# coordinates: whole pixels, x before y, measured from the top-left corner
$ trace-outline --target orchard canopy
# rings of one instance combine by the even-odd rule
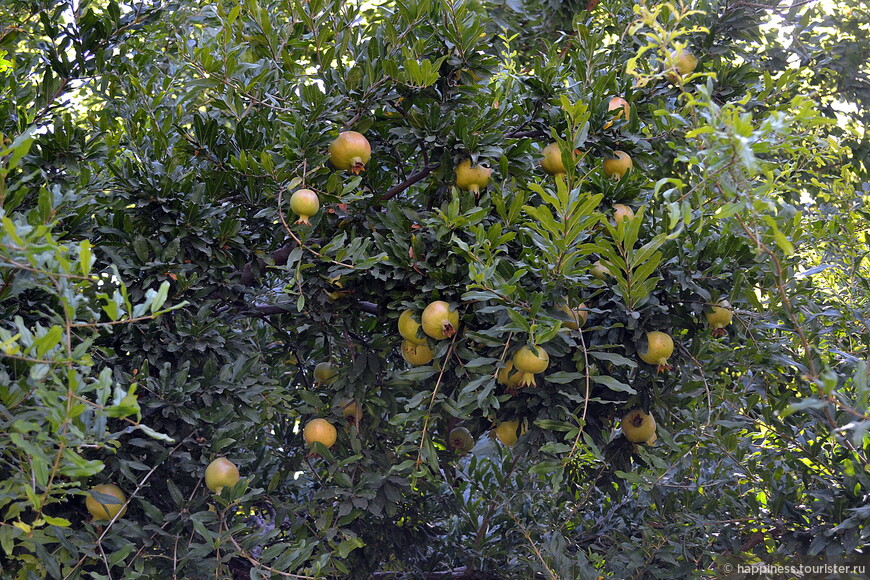
[[[864,0],[380,0],[2,0],[0,24],[0,577],[12,579],[668,579],[725,577],[733,562],[870,563],[870,408],[870,272],[869,241],[870,13]]]

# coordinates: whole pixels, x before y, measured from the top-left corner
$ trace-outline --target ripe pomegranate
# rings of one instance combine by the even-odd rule
[[[449,432],[448,439],[448,444],[455,450],[464,454],[471,450],[474,446],[475,442],[473,437],[467,428],[463,427],[456,427]]]
[[[565,174],[566,170],[563,163],[561,155],[561,151],[558,144],[554,142],[546,146],[542,152],[543,157],[540,163],[543,170],[547,173],[551,175]]]
[[[671,368],[667,360],[673,354],[674,348],[674,344],[673,340],[668,334],[658,331],[646,332],[647,345],[645,351],[638,351],[640,358],[645,362],[652,365],[657,365],[657,373]]]
[[[225,458],[221,457],[216,459],[209,464],[205,471],[205,481],[206,485],[213,493],[220,494],[224,486],[231,487],[240,480],[240,474],[236,465]]]
[[[640,409],[634,409],[624,416],[621,422],[621,426],[623,433],[628,440],[634,443],[642,443],[651,444],[655,442],[656,438],[656,423],[654,417],[650,414],[646,414]]]
[[[525,345],[514,353],[512,361],[515,368],[522,374],[517,384],[520,387],[536,386],[534,374],[543,372],[549,366],[549,354],[542,347],[538,346],[530,347]]]
[[[596,278],[605,282],[607,278],[611,276],[609,269],[599,260],[592,265],[591,274]]]
[[[347,131],[341,133],[329,146],[330,161],[334,167],[343,170],[349,171],[354,174],[358,174],[365,170],[365,166],[369,161],[371,157],[371,147],[367,139],[360,133],[353,131]]]
[[[685,49],[683,49],[678,52],[673,50],[670,55],[670,59],[673,63],[673,67],[679,74],[684,75],[692,73],[697,66],[698,60],[692,53]]]
[[[613,207],[614,211],[613,214],[616,225],[618,225],[624,220],[631,222],[635,217],[633,210],[629,206],[622,204],[614,204]]]
[[[480,165],[472,167],[470,159],[466,159],[456,166],[455,171],[455,182],[458,187],[463,190],[469,190],[479,197],[480,191],[488,185],[492,171],[491,169]]]
[[[508,388],[508,391],[514,391],[522,377],[522,373],[514,369],[514,365],[512,360],[505,362],[505,366],[498,370],[496,378],[498,383]]]
[[[303,430],[303,438],[308,445],[313,445],[316,441],[322,444],[327,448],[331,447],[336,442],[337,436],[337,432],[334,426],[326,420],[321,418],[315,418],[307,423]]]
[[[404,310],[401,314],[398,320],[398,327],[400,335],[407,341],[417,344],[426,344],[426,338],[417,336],[421,326],[413,317],[414,313],[410,310]]]
[[[314,371],[314,377],[316,385],[323,385],[332,383],[338,375],[338,370],[329,362],[321,362],[316,365]]]
[[[496,437],[503,445],[510,447],[516,444],[518,437],[519,420],[512,420],[510,421],[505,421],[497,425],[493,430]]]
[[[629,103],[623,98],[619,96],[615,96],[608,102],[608,112],[619,110],[615,117],[616,119],[625,118],[626,120],[630,119],[630,114],[631,108]],[[613,125],[613,121],[608,121],[603,128],[606,129]]]
[[[425,365],[432,361],[434,355],[427,345],[423,344],[416,344],[408,340],[404,340],[401,349],[403,358],[412,365],[417,366]]]
[[[311,225],[309,219],[317,213],[319,209],[319,199],[316,193],[309,189],[299,189],[291,196],[290,203],[291,210],[300,217],[295,224]]]
[[[719,304],[710,306],[709,310],[705,310],[705,317],[714,337],[721,337],[727,334],[725,327],[729,325],[733,319],[733,311],[730,304],[727,300],[722,300]]]
[[[363,413],[362,408],[354,399],[343,399],[338,403],[342,410],[342,415],[349,425],[359,426]]]
[[[588,313],[586,309],[586,305],[581,303],[577,308],[571,309],[566,301],[560,304],[556,309],[564,314],[570,319],[566,321],[562,320],[562,327],[573,330],[577,330],[585,324],[588,319]]]
[[[422,327],[425,334],[437,340],[441,340],[452,337],[458,328],[459,324],[459,315],[458,311],[452,309],[447,302],[438,300],[431,303],[424,309],[421,318]]]
[[[126,512],[126,508],[125,504],[127,500],[126,496],[121,488],[113,484],[100,484],[92,487],[92,492],[94,492],[116,498],[117,503],[101,503],[90,493],[86,496],[85,504],[88,511],[95,520],[113,520],[117,514],[121,518]]]
[[[616,155],[617,159],[605,159],[602,164],[605,174],[610,178],[614,180],[619,180],[634,166],[631,157],[626,153],[622,151],[614,151],[614,155]]]

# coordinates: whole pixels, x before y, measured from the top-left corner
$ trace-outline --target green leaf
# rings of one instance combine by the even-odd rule
[[[167,298],[170,285],[168,281],[161,282],[161,284],[155,296],[152,300],[150,310],[153,315],[156,312],[162,307],[165,302]]]
[[[63,327],[55,325],[50,328],[45,334],[39,337],[34,341],[37,357],[43,358],[48,351],[56,347],[60,342],[63,336]]]
[[[79,245],[79,259],[81,271],[83,276],[88,276],[90,273],[93,260],[91,248],[92,248],[91,244],[89,240],[82,240]]]
[[[610,376],[604,375],[595,375],[591,377],[594,383],[603,385],[609,389],[616,392],[625,392],[631,394],[636,394],[637,392],[634,388],[629,385],[625,384]]]
[[[43,519],[50,525],[61,527],[68,527],[72,524],[70,521],[64,518],[60,517],[54,517],[43,514]]]

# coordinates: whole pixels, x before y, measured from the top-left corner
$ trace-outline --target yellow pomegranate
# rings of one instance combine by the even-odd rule
[[[733,311],[730,304],[727,300],[722,300],[719,304],[710,306],[705,312],[705,317],[714,337],[718,337],[725,336],[728,332],[724,329],[733,321]]]
[[[421,316],[421,322],[424,333],[429,336],[437,340],[441,340],[452,337],[458,328],[459,324],[459,315],[458,311],[452,309],[447,302],[438,300],[431,303],[425,308]]]
[[[608,112],[618,110],[615,116],[616,119],[624,118],[629,121],[630,115],[631,108],[629,103],[625,99],[620,96],[615,96],[608,102]],[[603,128],[606,129],[613,125],[613,121],[608,121]]]
[[[510,447],[516,444],[518,437],[519,420],[512,420],[510,421],[505,421],[497,425],[493,430],[496,437],[503,445]]]
[[[562,327],[573,330],[577,330],[585,324],[588,319],[588,313],[586,309],[586,305],[581,303],[577,308],[571,309],[567,302],[562,302],[556,309],[565,314],[570,319],[566,321],[562,320]]]
[[[674,69],[682,75],[686,75],[692,73],[697,66],[698,60],[692,53],[685,49],[678,51],[672,51],[670,56],[673,63]]]
[[[332,383],[338,375],[338,370],[329,362],[321,362],[316,365],[313,373],[316,385],[324,385]]]
[[[617,159],[609,158],[604,160],[602,164],[605,173],[611,180],[619,180],[628,172],[632,169],[633,165],[631,157],[626,153],[622,151],[613,151]]]
[[[470,159],[466,159],[456,166],[455,171],[455,183],[460,189],[472,191],[476,196],[480,196],[480,190],[484,188],[488,185],[492,171],[491,169],[480,165],[472,167]]]
[[[341,133],[329,146],[330,161],[335,168],[348,171],[354,174],[358,174],[364,170],[371,157],[371,147],[367,139],[360,133],[353,131],[346,131]]]
[[[113,520],[119,513],[119,517],[123,517],[127,509],[125,504],[127,500],[126,496],[121,488],[113,484],[101,484],[93,487],[91,491],[116,498],[117,503],[102,503],[96,499],[90,492],[85,499],[86,508],[95,520]]]
[[[609,269],[599,260],[594,263],[592,268],[591,273],[594,277],[600,280],[604,281],[611,276]]]
[[[641,359],[648,364],[657,365],[657,373],[671,368],[667,359],[673,354],[674,348],[674,343],[672,338],[668,334],[658,331],[646,332],[647,345],[645,350],[637,352]]]
[[[508,392],[515,390],[519,382],[522,377],[522,373],[514,369],[514,365],[512,360],[505,362],[505,366],[498,370],[496,378],[498,383],[508,388]]]
[[[342,399],[339,403],[339,407],[341,408],[343,417],[349,425],[359,425],[363,415],[362,407],[353,399]]]
[[[634,443],[644,443],[651,444],[655,442],[656,438],[656,423],[654,417],[650,414],[646,414],[640,409],[634,409],[624,416],[621,422],[621,426],[623,433],[628,440]]]
[[[291,195],[290,204],[291,210],[300,217],[295,224],[311,225],[309,218],[315,215],[319,209],[319,199],[316,193],[309,189],[299,189]]]
[[[410,310],[404,310],[401,314],[398,320],[398,327],[400,335],[407,341],[417,344],[426,344],[426,338],[417,336],[421,326],[413,317],[414,313]]]
[[[563,163],[561,155],[561,151],[558,144],[554,142],[548,145],[543,149],[542,154],[543,156],[540,163],[543,170],[547,173],[551,175],[565,174],[566,170]]]
[[[432,361],[434,355],[427,345],[423,344],[416,344],[408,340],[404,340],[401,349],[403,358],[412,365],[417,366],[425,365]]]
[[[327,448],[331,447],[337,441],[337,432],[334,426],[326,420],[321,418],[315,418],[307,423],[303,430],[303,438],[308,445],[313,445],[316,441],[322,444]]]
[[[514,353],[513,360],[513,366],[522,374],[517,384],[520,387],[536,386],[534,374],[543,372],[549,366],[549,355],[541,346],[530,347],[525,345]]]
[[[231,487],[240,480],[240,474],[236,465],[225,458],[221,457],[216,459],[209,464],[205,472],[205,481],[206,485],[213,493],[220,494],[224,486]]]
[[[623,204],[613,204],[613,214],[615,223],[618,225],[623,221],[631,222],[635,217],[634,211],[628,206]]]

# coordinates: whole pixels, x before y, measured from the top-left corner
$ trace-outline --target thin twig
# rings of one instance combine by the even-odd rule
[[[136,489],[133,491],[109,523],[105,527],[96,541],[96,545],[100,546],[103,539],[111,528],[120,517],[132,500],[156,470],[160,466],[190,439],[198,433],[198,429],[183,439],[159,462],[155,464],[137,485]],[[63,579],[68,580],[85,561],[88,556],[84,554],[81,558],[71,570]]]
[[[285,572],[268,566],[257,560],[241,547],[232,535],[227,535],[228,538],[240,555],[247,559],[254,567],[260,568],[279,575],[283,577],[305,580],[317,580],[317,578],[312,576],[300,575]]]

